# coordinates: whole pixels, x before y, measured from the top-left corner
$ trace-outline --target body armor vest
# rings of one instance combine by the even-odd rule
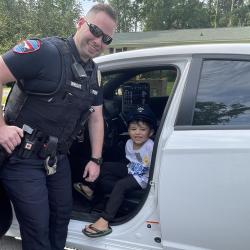
[[[61,73],[60,82],[56,83],[51,83],[52,88],[46,85],[47,83],[42,84],[41,80],[33,79],[29,86],[38,86],[36,91],[26,89],[25,81],[16,83],[12,89],[8,99],[5,111],[5,117],[7,124],[22,127],[24,123],[42,132],[43,136],[54,136],[58,138],[58,144],[68,147],[72,140],[72,136],[78,134],[76,130],[80,130],[79,124],[81,123],[83,118],[93,104],[93,102],[99,90],[99,87],[95,80],[97,72],[97,68],[91,60],[92,68],[91,72],[87,72],[86,77],[80,80],[75,80],[70,66],[76,61],[69,48],[69,45],[63,40],[57,37],[45,38],[45,42],[49,42],[56,46],[59,52],[61,59]]]

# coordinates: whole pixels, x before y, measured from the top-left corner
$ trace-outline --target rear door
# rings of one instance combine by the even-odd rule
[[[173,112],[169,112],[164,124],[160,141],[162,151],[157,160],[161,167],[159,183],[159,195],[160,217],[162,229],[163,244],[171,249],[190,249],[195,246],[199,249],[211,249],[226,250],[231,249],[244,250],[249,248],[250,244],[249,234],[250,230],[250,200],[249,196],[250,184],[250,57],[213,55],[211,56],[194,56],[192,63],[190,73],[185,84],[185,87],[179,107],[179,92],[174,96],[176,107],[172,107]],[[178,116],[175,121],[174,112],[178,108]],[[176,124],[171,126],[174,119]]]

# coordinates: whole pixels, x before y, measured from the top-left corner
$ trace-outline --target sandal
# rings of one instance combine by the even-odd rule
[[[87,227],[89,228],[95,232],[91,232],[87,231],[87,228],[84,228],[82,231],[83,234],[89,237],[94,238],[105,236],[111,233],[112,231],[112,229],[109,225],[108,228],[104,230],[100,230],[94,227],[93,224],[91,224]]]
[[[91,201],[93,199],[93,195],[91,195],[91,196],[86,193],[83,188],[84,185],[83,184],[79,182],[80,183],[74,183],[73,186],[75,189],[77,191],[83,195],[87,200]]]

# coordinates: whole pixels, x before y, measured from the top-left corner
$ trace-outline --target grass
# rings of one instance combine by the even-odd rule
[[[4,105],[6,101],[8,94],[11,88],[5,87],[3,89],[3,94],[1,104]]]

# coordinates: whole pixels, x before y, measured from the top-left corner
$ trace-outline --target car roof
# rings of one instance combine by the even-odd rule
[[[171,46],[152,48],[141,49],[122,52],[107,55],[98,57],[93,60],[97,63],[100,63],[108,61],[112,61],[124,59],[128,59],[144,57],[171,55],[177,55],[181,56],[185,55],[189,55],[189,56],[197,54],[224,54],[231,55],[235,54],[250,55],[250,44],[240,43],[233,43],[229,44],[211,44],[191,45]]]

